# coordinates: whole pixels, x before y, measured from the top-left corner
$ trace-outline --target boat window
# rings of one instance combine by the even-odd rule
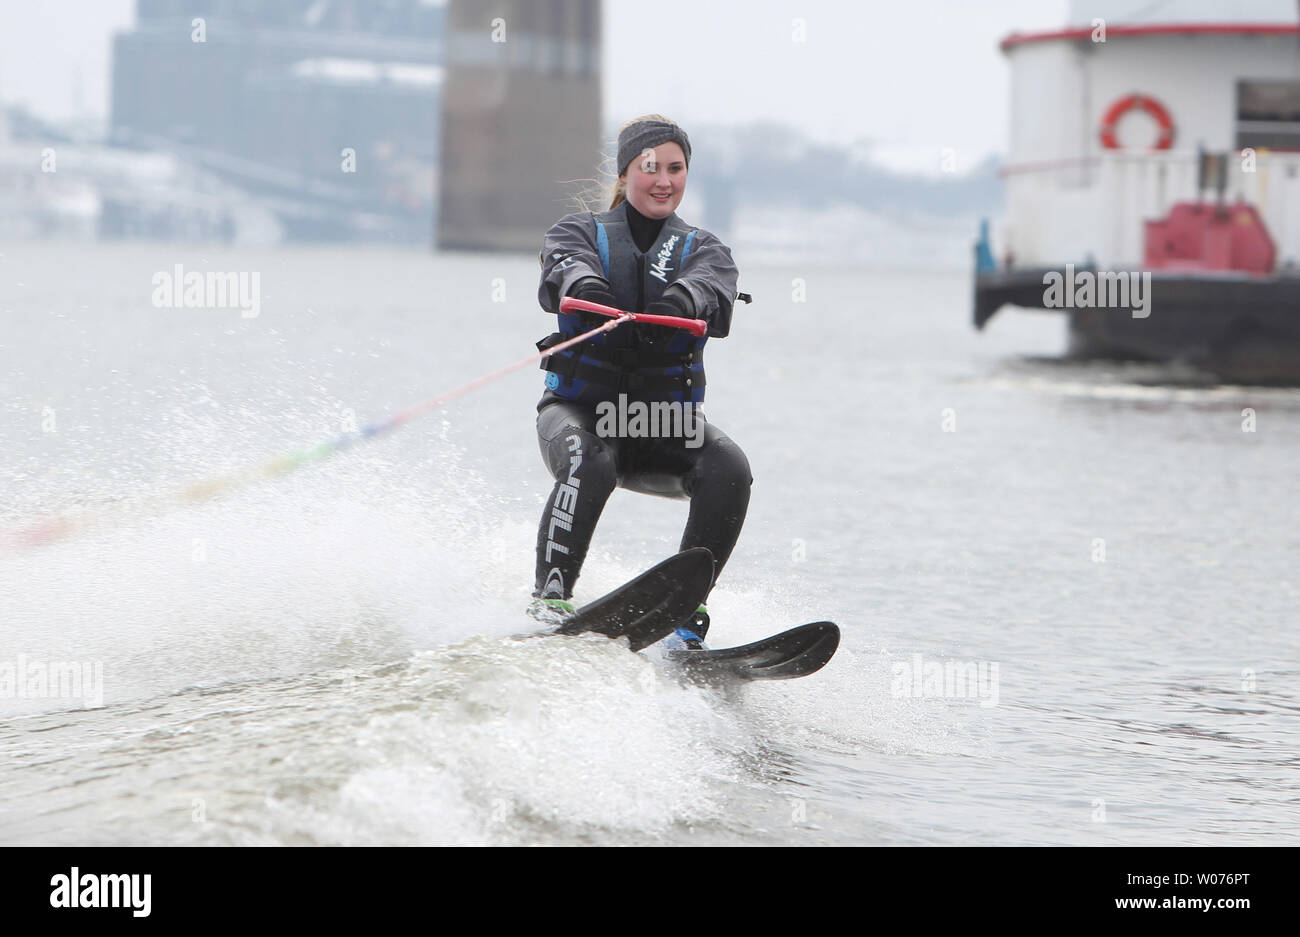
[[[1242,80],[1237,83],[1237,108],[1236,145],[1239,149],[1245,147],[1300,150],[1300,81],[1254,81]]]

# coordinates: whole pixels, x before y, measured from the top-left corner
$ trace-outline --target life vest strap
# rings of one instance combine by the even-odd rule
[[[549,356],[541,360],[540,367],[545,370],[552,371],[572,381],[578,360],[577,355],[560,353]],[[570,338],[562,333],[556,332],[544,337],[535,343],[538,351],[544,351]],[[591,343],[583,342],[576,347],[581,348]]]
[[[596,360],[604,364],[624,370],[635,370],[641,368],[667,367],[682,366],[692,364],[695,356],[693,351],[677,352],[629,348],[614,348],[587,342],[579,344],[578,349],[582,355]]]
[[[628,371],[633,371],[645,368],[693,367],[697,362],[701,353],[700,349],[694,346],[685,350],[672,352],[655,349],[631,348],[614,348],[586,340],[563,354],[574,358],[577,354],[594,360],[606,366]],[[555,332],[538,341],[536,345],[539,351],[543,351],[571,337],[567,333]]]
[[[702,372],[694,373],[687,371],[675,374],[645,374],[633,371],[594,366],[580,360],[577,355],[570,355],[558,361],[559,355],[549,357],[541,362],[542,369],[554,372],[570,380],[575,378],[603,386],[615,388],[621,392],[667,392],[680,391],[687,394],[706,386],[706,377]],[[677,355],[678,363],[685,356]]]

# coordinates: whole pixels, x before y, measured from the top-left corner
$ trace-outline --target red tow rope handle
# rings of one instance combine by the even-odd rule
[[[630,313],[611,307],[572,297],[564,297],[560,304],[560,313],[570,313],[585,311],[612,317],[629,317],[634,321],[650,324],[663,325],[683,329],[698,337],[706,334],[709,324],[704,320],[671,316],[649,315],[642,313]]]

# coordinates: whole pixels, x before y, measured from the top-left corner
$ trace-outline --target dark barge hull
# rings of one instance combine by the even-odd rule
[[[1064,266],[976,273],[974,291],[974,324],[980,329],[1005,305],[1063,313],[1069,316],[1069,352],[1070,357],[1185,362],[1233,382],[1300,384],[1300,274],[1267,277],[1153,272],[1145,318],[1135,318],[1131,307],[1101,308],[1052,308],[1045,305],[1044,275],[1054,271],[1066,275]],[[1075,278],[1085,271],[1075,269]]]

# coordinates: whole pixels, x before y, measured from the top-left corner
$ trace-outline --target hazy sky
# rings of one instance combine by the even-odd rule
[[[905,2],[824,0],[655,0],[654,4],[606,0],[606,114],[620,121],[648,111],[660,111],[686,125],[699,121],[730,123],[766,118],[793,124],[814,138],[846,144],[870,141],[885,148],[890,162],[906,165],[912,156],[937,165],[937,151],[944,146],[956,149],[959,171],[991,152],[1006,150],[1010,73],[997,43],[1010,32],[1059,27],[1066,22],[1066,0],[909,0]],[[661,47],[672,51],[666,68],[642,62]],[[805,42],[793,41],[797,18],[805,22]]]
[[[610,123],[655,110],[684,123],[742,123],[765,117],[794,125],[814,138],[847,144],[873,142],[879,157],[902,168],[919,161],[929,164],[940,147],[954,148],[960,170],[1006,146],[1009,73],[996,43],[1010,31],[1060,27],[1066,20],[1066,0],[906,0],[653,0],[605,0],[605,116]],[[63,119],[77,112],[108,113],[110,34],[134,22],[135,0],[0,0],[0,100],[26,104],[41,113]],[[493,0],[484,0],[485,16],[490,19]]]

